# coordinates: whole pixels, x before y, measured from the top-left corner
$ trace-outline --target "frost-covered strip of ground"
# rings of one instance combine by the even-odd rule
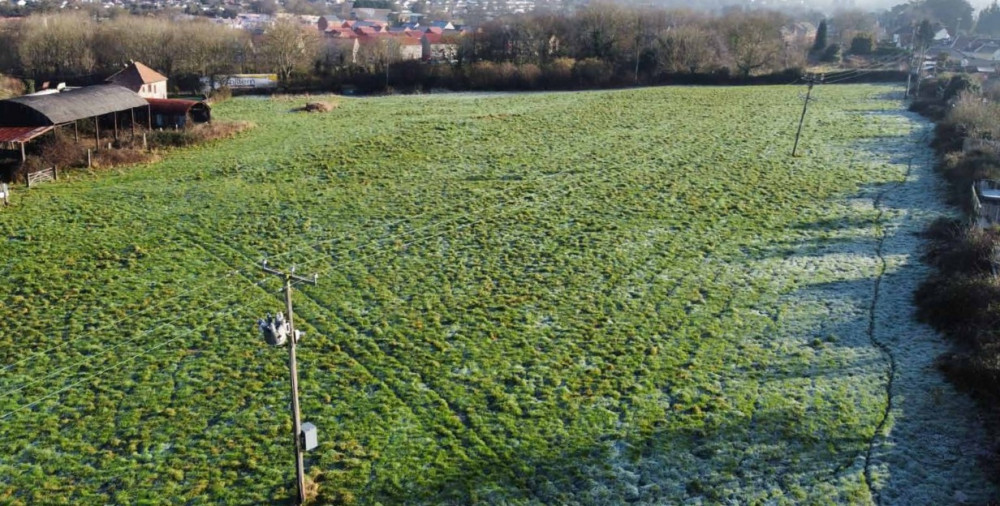
[[[883,113],[887,138],[842,150],[841,158],[876,184],[862,185],[856,193],[825,203],[826,216],[813,222],[804,217],[781,245],[763,244],[750,257],[706,257],[694,283],[707,293],[732,292],[691,307],[688,319],[702,334],[676,337],[700,342],[682,368],[687,372],[635,410],[665,407],[672,427],[652,435],[639,446],[628,440],[605,440],[609,467],[583,469],[579,498],[585,502],[694,503],[767,503],[944,504],[985,499],[995,490],[978,468],[973,449],[983,436],[970,401],[953,390],[931,364],[948,347],[939,336],[913,320],[912,292],[927,271],[919,262],[920,232],[929,221],[946,212],[927,148],[918,142],[930,127],[909,114]],[[889,355],[879,345],[883,342],[899,366],[893,377],[891,414],[885,417],[889,393]]]
[[[887,266],[875,312],[875,338],[889,347],[897,363],[892,395],[893,404],[885,438],[878,439],[873,456],[873,484],[882,504],[933,504],[984,503],[997,492],[978,465],[978,456],[985,438],[972,401],[955,390],[934,367],[934,359],[949,349],[941,336],[925,325],[917,323],[914,317],[913,293],[929,269],[917,260],[922,241],[918,234],[934,219],[949,212],[944,205],[943,184],[933,170],[933,153],[926,145],[930,125],[914,115],[906,115],[916,126],[912,135],[910,172],[906,182],[886,192],[882,200],[885,212],[883,253]],[[905,147],[885,151],[881,156],[898,160],[907,156]]]

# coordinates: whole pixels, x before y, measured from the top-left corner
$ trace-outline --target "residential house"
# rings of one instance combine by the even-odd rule
[[[454,35],[441,33],[440,28],[430,28],[421,36],[420,40],[422,47],[422,59],[426,61],[440,61],[449,62],[457,59],[458,49],[458,45]]]
[[[142,97],[148,99],[167,99],[167,77],[166,77],[145,65],[139,62],[132,62],[122,70],[105,80],[110,83],[122,86],[138,94]]]

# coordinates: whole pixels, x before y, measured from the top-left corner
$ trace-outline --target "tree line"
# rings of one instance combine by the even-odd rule
[[[107,18],[90,17],[82,12],[35,15],[0,25],[0,47],[9,48],[0,53],[0,73],[35,81],[64,81],[73,84],[97,83],[132,61],[140,61],[168,76],[174,89],[194,90],[200,77],[218,78],[238,73],[276,72],[285,88],[303,91],[339,90],[352,85],[368,92],[389,87],[415,86],[460,89],[557,89],[663,83],[667,82],[724,83],[778,74],[805,66],[816,35],[796,19],[778,12],[763,10],[731,10],[719,15],[689,10],[642,8],[596,3],[569,14],[541,13],[515,15],[491,21],[448,39],[457,46],[451,60],[428,64],[402,61],[391,44],[370,45],[355,53],[350,43],[324,37],[315,26],[304,25],[293,18],[281,19],[260,32],[236,30],[202,19],[124,15]],[[832,19],[838,30],[830,39],[874,38],[874,18],[847,10]]]
[[[80,13],[62,13],[53,15],[34,15],[0,26],[0,47],[8,48],[0,54],[0,73],[37,81],[64,81],[80,84],[99,82],[132,61],[141,61],[179,83],[195,81],[202,76],[217,77],[247,72],[276,72],[289,79],[294,71],[301,68],[304,72],[318,53],[322,39],[315,29],[310,30],[292,21],[280,21],[262,34],[227,28],[205,20],[176,21],[166,18],[126,15],[108,19],[96,19]]]

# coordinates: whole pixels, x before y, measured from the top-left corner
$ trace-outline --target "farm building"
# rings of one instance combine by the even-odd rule
[[[211,121],[211,113],[210,106],[204,102],[190,100],[172,99],[150,99],[148,101],[150,107],[149,112],[152,117],[150,124],[155,128],[182,128],[189,123],[202,123]]]
[[[107,79],[106,81],[126,88],[140,95],[141,97],[151,99],[167,99],[167,78],[149,67],[139,62],[132,62],[125,68]]]
[[[100,130],[102,124],[113,129],[116,138],[124,115],[131,120],[130,125],[135,125],[136,110],[148,112],[150,104],[136,93],[117,85],[97,85],[46,95],[24,96],[0,101],[0,138],[9,149],[19,150],[24,161],[24,144],[60,126],[73,124],[75,132],[78,121],[92,119],[94,123],[95,141],[99,147]]]

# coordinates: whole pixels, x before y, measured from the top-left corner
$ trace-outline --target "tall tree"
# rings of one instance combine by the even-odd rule
[[[996,0],[992,4],[980,11],[976,27],[976,32],[981,34],[994,36],[1000,34],[1000,6]]]
[[[820,22],[820,23],[817,29],[815,41],[810,52],[818,54],[824,50],[828,44],[827,40],[828,34],[828,25],[825,19]]]
[[[929,12],[933,19],[941,23],[951,33],[956,36],[960,30],[972,31],[974,21],[973,16],[974,10],[970,3],[966,0],[924,0],[923,5],[925,9]]]
[[[927,49],[933,43],[936,31],[930,20],[925,19],[920,22],[916,32],[916,38],[914,42],[914,48],[920,50]]]

